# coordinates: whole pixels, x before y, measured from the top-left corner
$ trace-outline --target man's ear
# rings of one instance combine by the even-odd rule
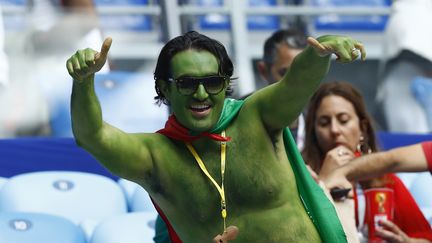
[[[156,83],[160,91],[161,91],[165,98],[169,97],[169,84],[164,80],[160,79],[156,81]]]
[[[257,68],[261,79],[264,81],[268,82],[270,77],[269,78],[269,73],[270,71],[264,61],[263,62],[262,60],[257,62]]]

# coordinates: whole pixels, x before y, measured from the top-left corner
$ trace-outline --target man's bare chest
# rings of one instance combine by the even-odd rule
[[[288,196],[289,192],[296,189],[294,176],[287,158],[279,156],[274,152],[274,145],[262,143],[257,145],[256,142],[244,141],[234,139],[227,143],[223,180],[223,185],[228,203],[239,205],[246,204],[250,206],[266,204],[271,204],[276,201],[283,201],[283,198]],[[163,176],[161,183],[163,185],[170,185],[176,191],[164,190],[167,193],[175,193],[170,196],[177,196],[181,190],[181,196],[200,203],[216,202],[221,199],[215,183],[222,187],[222,166],[221,159],[222,157],[220,144],[214,144],[207,146],[195,146],[196,152],[205,167],[207,173],[203,171],[197,160],[187,148],[185,144],[179,143],[175,149],[171,149],[171,156],[166,155],[169,160],[162,162],[170,165],[164,167],[170,169],[162,173],[170,173]],[[214,182],[207,176],[210,175]]]

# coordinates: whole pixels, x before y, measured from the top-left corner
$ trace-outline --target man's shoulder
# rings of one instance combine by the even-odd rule
[[[163,145],[170,142],[170,139],[167,137],[159,133],[155,132],[151,133],[130,133],[128,134],[129,136],[137,141],[138,141],[144,146],[149,146],[147,147],[156,146],[165,146]]]

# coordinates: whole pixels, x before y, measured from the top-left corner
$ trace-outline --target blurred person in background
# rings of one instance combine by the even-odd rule
[[[56,136],[71,136],[71,131],[69,127],[64,129],[50,126],[55,121],[62,120],[64,115],[62,110],[64,105],[69,107],[69,101],[66,97],[70,94],[71,86],[68,75],[64,71],[64,62],[73,51],[87,47],[94,48],[98,48],[102,45],[103,39],[103,35],[100,26],[96,8],[92,0],[28,0],[30,12],[29,19],[31,19],[30,28],[28,36],[27,48],[29,55],[35,58],[32,76],[33,82],[39,84],[40,90],[46,102],[48,113],[47,122],[50,127],[49,134]],[[109,62],[102,68],[101,73],[106,73],[110,71]]]
[[[17,22],[15,28],[20,31],[12,31],[13,38],[8,42],[10,75],[9,86],[2,96],[0,102],[2,109],[0,109],[1,128],[4,132],[0,136],[6,137],[25,136],[51,135],[50,122],[57,114],[58,106],[63,106],[70,101],[66,98],[70,93],[71,85],[68,74],[64,72],[64,61],[68,58],[70,53],[76,49],[90,46],[96,48],[102,44],[102,37],[95,9],[92,0],[25,0],[27,13],[23,15],[22,22]],[[106,73],[109,69],[108,64],[101,70]],[[6,67],[1,64],[0,68]]]
[[[50,121],[58,115],[59,106],[69,106],[67,97],[70,93],[71,85],[68,74],[64,72],[64,61],[68,58],[70,53],[77,49],[90,46],[96,48],[102,44],[102,35],[92,0],[30,0],[25,1],[27,13],[23,17],[23,22],[14,26],[18,31],[12,31],[13,38],[9,38],[8,46],[10,65],[10,80],[8,90],[2,96],[4,110],[0,108],[0,114],[4,130],[3,137],[49,135],[53,135],[50,126]],[[101,71],[106,73],[109,69],[108,64]]]
[[[158,101],[170,105],[173,112],[165,127],[157,133],[126,133],[103,121],[100,105],[94,92],[94,75],[105,63],[112,39],[106,39],[100,53],[91,49],[78,50],[67,62],[68,71],[73,78],[72,103],[72,124],[76,142],[91,153],[105,166],[119,176],[138,183],[145,188],[166,216],[184,242],[210,242],[213,238],[218,243],[232,239],[230,229],[238,229],[237,241],[296,242],[301,240],[312,242],[346,242],[346,237],[333,206],[312,178],[306,168],[287,126],[298,117],[310,96],[328,71],[332,54],[336,54],[340,62],[347,63],[365,55],[363,45],[352,38],[340,36],[324,36],[316,39],[308,38],[308,46],[298,55],[281,81],[261,89],[244,100],[225,99],[229,90],[233,67],[224,47],[218,42],[196,32],[189,32],[171,40],[162,48],[155,71],[155,81]]]
[[[305,161],[317,174],[319,178],[325,178],[339,167],[349,163],[353,163],[353,159],[364,154],[375,153],[378,149],[371,118],[367,112],[363,98],[357,89],[347,82],[329,82],[321,85],[312,97],[307,110],[305,147],[302,153]],[[359,202],[359,197],[364,189],[383,187],[393,189],[395,197],[394,221],[384,221],[380,224],[385,228],[377,230],[378,236],[390,242],[427,242],[432,241],[432,230],[410,193],[399,178],[393,174],[387,174],[380,177],[359,181],[360,187],[353,185],[354,192],[346,200],[354,199],[354,203],[351,202],[353,212],[344,211],[351,214],[351,221],[356,223],[361,241],[367,234],[363,219],[365,211]]]
[[[90,48],[97,49],[103,44],[102,33],[95,5],[92,0],[31,0],[33,11],[31,17],[34,21],[33,28],[29,37],[31,45],[30,52],[37,57],[33,79],[42,87],[42,92],[48,103],[50,132],[51,136],[72,137],[69,96],[71,91],[71,84],[69,75],[64,71],[64,62],[76,49]],[[147,72],[112,70],[108,60],[98,73],[96,88],[100,98],[104,101],[105,117],[110,123],[123,128],[126,132],[151,132],[161,127],[165,122],[168,116],[168,111],[154,106],[152,97],[156,95],[153,88],[154,84],[152,80],[153,75],[152,71]],[[141,107],[132,113],[126,109],[132,106]]]
[[[383,60],[385,64],[382,83],[378,86],[377,99],[378,103],[382,106],[387,126],[387,130],[395,132],[423,133],[432,131],[432,127],[429,127],[426,112],[413,93],[411,88],[412,82],[416,77],[421,77],[429,79],[432,83],[432,47],[431,43],[432,37],[432,0],[394,0],[391,9],[392,10],[386,27],[383,47],[384,51]],[[426,106],[432,106],[432,102]],[[428,92],[431,94],[432,90]]]
[[[286,29],[282,30],[279,30],[275,32],[265,41],[263,54],[263,58],[256,64],[261,78],[269,85],[273,84],[281,80],[283,76],[291,66],[294,59],[307,45],[307,37],[302,31],[294,29]],[[291,132],[300,151],[303,149],[304,139],[304,117],[302,112],[299,117],[291,124],[289,126]]]
[[[30,11],[29,18],[32,21],[29,24],[30,30],[28,47],[39,54],[50,55],[61,55],[75,48],[87,45],[86,47],[97,48],[102,44],[103,36],[99,24],[99,20],[93,0],[28,0],[29,10]],[[106,71],[108,67],[104,65],[102,72]]]

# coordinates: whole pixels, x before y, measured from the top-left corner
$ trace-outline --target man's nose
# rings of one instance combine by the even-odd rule
[[[193,96],[195,99],[199,100],[203,100],[207,99],[209,95],[206,90],[203,84],[199,84],[196,91],[195,92]]]

